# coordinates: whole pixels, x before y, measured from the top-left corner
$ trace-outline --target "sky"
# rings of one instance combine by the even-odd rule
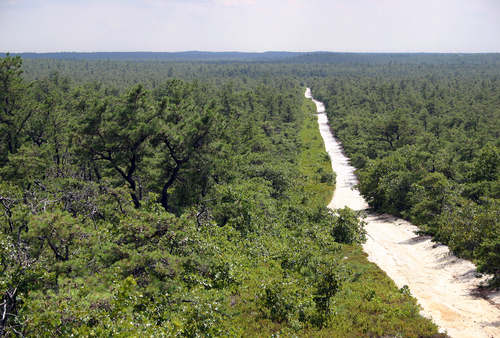
[[[0,52],[106,52],[141,51],[164,52],[193,51],[227,51],[250,52],[281,51],[304,52],[320,51],[341,52],[376,52],[399,53],[404,52],[475,53],[500,52],[500,0],[138,0],[0,0]]]

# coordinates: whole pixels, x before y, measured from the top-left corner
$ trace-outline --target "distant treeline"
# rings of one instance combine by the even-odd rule
[[[278,52],[274,51],[259,53],[223,52],[185,51],[187,52],[89,52],[33,53],[11,53],[11,57],[19,55],[24,59],[84,60],[145,61],[183,61],[222,62],[275,62],[298,63],[332,63],[336,64],[351,63],[399,63],[418,64],[422,63],[445,64],[492,63],[496,64],[500,63],[500,53],[465,54],[461,53],[353,53],[319,52],[306,53],[296,52]],[[0,53],[0,57],[4,57],[8,54]]]
[[[243,60],[266,61],[276,60],[298,56],[304,53],[288,52],[271,52],[255,53],[233,52],[215,52],[193,51],[188,51],[184,52],[72,52],[50,53],[11,53],[11,57],[19,55],[24,59],[41,59],[74,60],[118,60],[155,61],[168,60],[183,61],[215,61],[219,60],[234,61]],[[5,57],[7,54],[0,54],[0,57]]]
[[[377,64],[384,63],[389,64],[393,63],[414,64],[458,64],[481,63],[491,63],[498,64],[500,61],[500,54],[496,53],[473,54],[455,53],[338,53],[320,52],[318,53],[309,53],[296,56],[286,59],[285,62],[296,63],[325,63],[342,64],[346,63],[359,64]]]

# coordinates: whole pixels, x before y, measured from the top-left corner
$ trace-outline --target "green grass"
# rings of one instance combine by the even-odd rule
[[[306,191],[312,193],[314,197],[314,203],[320,203],[327,206],[332,197],[335,186],[335,174],[332,169],[330,158],[325,149],[323,139],[320,133],[317,120],[315,103],[308,99],[304,100],[303,109],[305,113],[303,125],[300,134],[300,138],[302,142],[303,146],[298,158],[298,162],[302,176],[307,184]]]

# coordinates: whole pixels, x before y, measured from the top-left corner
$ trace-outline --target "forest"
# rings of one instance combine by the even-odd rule
[[[419,314],[419,307],[407,288],[398,289],[377,266],[368,262],[360,244],[364,243],[363,214],[347,208],[330,211],[326,206],[333,195],[335,176],[318,130],[313,103],[304,97],[306,85],[312,88],[315,97],[325,103],[333,130],[358,169],[359,189],[374,210],[402,216],[420,225],[423,232],[450,246],[454,252],[478,263],[480,272],[494,273],[494,286],[500,274],[499,202],[500,198],[498,124],[500,93],[498,55],[410,55],[395,62],[390,55],[363,55],[349,63],[345,55],[316,54],[269,62],[240,61],[228,62],[25,59],[8,55],[0,61],[0,256],[2,261],[0,334],[4,337],[67,337],[71,336],[274,337],[445,337],[436,326]]]

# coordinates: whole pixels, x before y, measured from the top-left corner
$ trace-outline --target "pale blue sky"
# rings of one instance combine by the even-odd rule
[[[216,0],[0,0],[0,52],[59,52],[138,51],[239,51],[243,52],[288,51],[306,52],[313,51],[354,52],[500,52],[500,0]]]

